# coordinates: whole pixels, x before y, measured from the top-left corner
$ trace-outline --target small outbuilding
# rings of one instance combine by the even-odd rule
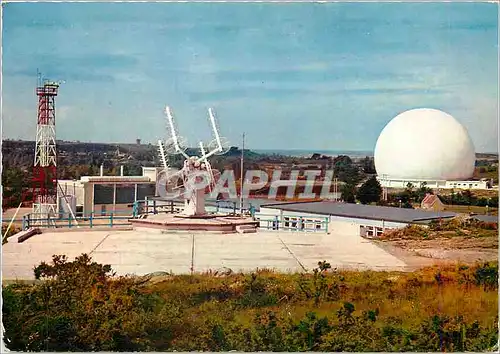
[[[445,207],[445,206],[439,198],[438,196],[430,193],[427,193],[424,199],[422,200],[421,205],[421,209],[425,210],[438,211],[443,211]]]

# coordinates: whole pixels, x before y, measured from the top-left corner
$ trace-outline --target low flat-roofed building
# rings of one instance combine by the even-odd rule
[[[314,224],[323,221],[328,221],[328,232],[373,237],[379,236],[387,229],[401,228],[411,224],[425,225],[435,220],[455,218],[456,213],[443,211],[428,211],[411,209],[333,202],[303,202],[261,205],[258,217],[276,216],[283,228],[303,228],[305,224]]]
[[[404,179],[384,177],[379,176],[377,179],[382,187],[404,189],[410,183],[417,188],[425,183],[426,187],[434,189],[476,189],[483,190],[493,188],[490,182],[486,180],[465,180],[461,181],[455,180],[437,180],[415,179]]]
[[[147,171],[151,175],[139,176],[83,176],[78,180],[60,180],[58,191],[59,210],[64,212],[67,201],[75,206],[73,211],[76,214],[87,216],[93,213],[96,215],[109,215],[109,213],[132,213],[132,204],[138,200],[143,200],[147,197],[153,197],[157,195],[156,186],[156,173],[152,179],[152,171]]]

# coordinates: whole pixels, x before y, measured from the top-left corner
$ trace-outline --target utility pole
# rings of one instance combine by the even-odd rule
[[[242,136],[242,148],[240,166],[240,214],[243,215],[243,194],[244,174],[244,157],[245,137],[245,133],[243,133]]]

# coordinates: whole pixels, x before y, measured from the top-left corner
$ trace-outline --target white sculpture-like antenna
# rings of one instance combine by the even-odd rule
[[[213,132],[215,139],[210,143],[207,150],[201,141],[199,144],[201,156],[189,156],[186,151],[186,146],[185,139],[179,135],[176,129],[172,112],[169,106],[165,106],[165,113],[167,120],[168,129],[171,136],[165,143],[159,142],[160,155],[165,166],[167,162],[167,155],[172,154],[182,154],[185,159],[183,168],[177,172],[173,173],[166,172],[165,183],[166,190],[178,190],[177,181],[182,180],[183,184],[181,188],[185,203],[183,214],[190,217],[197,216],[206,215],[205,206],[205,188],[200,188],[196,184],[197,173],[203,172],[207,174],[209,190],[212,191],[215,181],[215,176],[208,158],[213,155],[226,153],[229,148],[229,142],[224,138],[219,135],[213,110],[209,109],[209,116]],[[220,172],[215,171],[220,177]],[[168,171],[168,167],[164,169]]]
[[[208,175],[209,181],[209,187],[211,193],[212,191],[212,182],[214,181],[214,177],[211,165],[207,159],[208,154],[207,156],[202,142],[199,143],[201,154],[202,155],[201,158],[197,161],[204,161]]]
[[[189,157],[179,145],[179,141],[176,129],[175,128],[174,120],[171,112],[170,107],[166,106],[165,109],[166,116],[169,124],[171,134],[175,149],[177,153],[181,153],[187,160]]]

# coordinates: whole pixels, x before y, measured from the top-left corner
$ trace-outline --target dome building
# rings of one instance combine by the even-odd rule
[[[449,114],[435,109],[421,108],[407,111],[400,114],[390,121],[382,131],[377,141],[374,155],[375,165],[379,181],[385,187],[404,188],[409,182],[418,187],[424,182],[431,188],[453,188],[482,189],[486,188],[486,182],[471,180],[474,172],[475,162],[475,149],[471,139],[465,127]]]

